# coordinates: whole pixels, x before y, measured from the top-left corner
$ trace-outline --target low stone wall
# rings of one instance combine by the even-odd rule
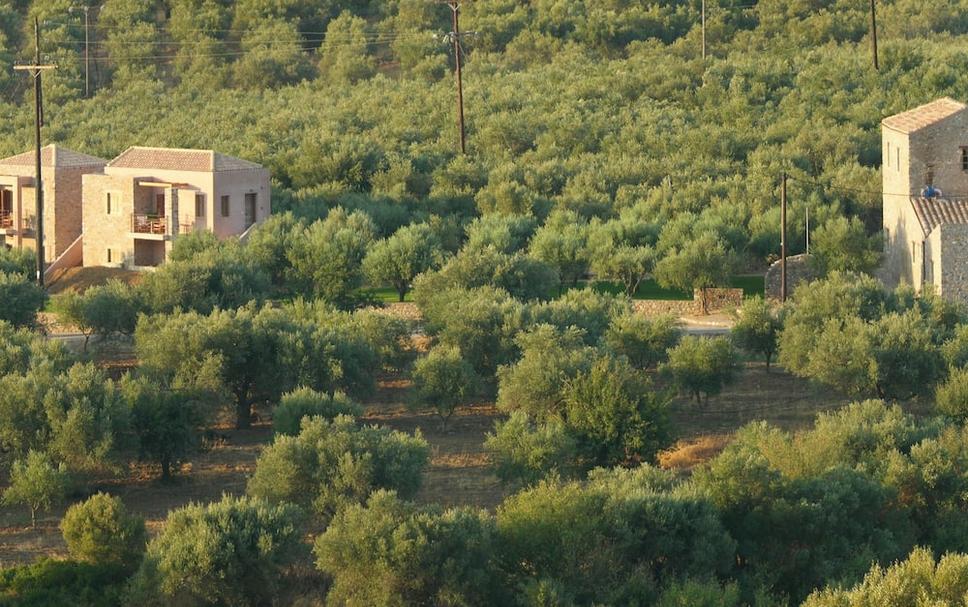
[[[810,256],[806,254],[787,257],[787,292],[788,296],[792,295],[797,287],[804,283],[811,282],[819,278],[819,274],[814,269],[810,261]],[[766,298],[779,300],[781,287],[781,266],[780,261],[776,261],[770,267],[765,276]]]
[[[633,308],[636,312],[649,316],[655,316],[669,314],[680,316],[691,316],[703,314],[701,292],[697,289],[694,293],[694,300],[637,300],[633,302]],[[742,289],[736,288],[712,288],[706,290],[707,304],[707,311],[711,312],[739,308],[742,304],[744,293]]]
[[[423,319],[422,314],[417,304],[410,302],[393,302],[381,307],[368,308],[378,313],[410,321],[420,321]]]

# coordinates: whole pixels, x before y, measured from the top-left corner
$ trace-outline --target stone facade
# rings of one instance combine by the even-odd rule
[[[42,149],[42,162],[44,186],[44,229],[45,257],[49,264],[66,252],[82,234],[82,183],[84,175],[101,172],[108,161],[52,145]],[[0,225],[0,244],[18,248],[36,249],[35,164],[35,153],[31,151],[5,159],[0,160],[0,217],[7,220]]]
[[[884,261],[879,275],[890,289],[901,283],[912,285],[918,293],[928,284],[945,297],[968,303],[968,257],[966,253],[968,226],[968,105],[946,98],[885,119],[882,124]],[[929,186],[940,191],[933,196],[923,196]]]
[[[816,280],[819,276],[812,266],[809,255],[805,254],[787,257],[787,280],[788,296],[792,296],[798,286]],[[781,296],[781,281],[782,277],[780,261],[775,261],[765,274],[765,287],[766,297],[770,299],[779,300]]]
[[[178,150],[158,148],[130,148],[105,167],[103,174],[86,175],[83,182],[84,214],[84,265],[138,268],[158,266],[167,259],[175,239],[180,235],[198,231],[209,231],[221,238],[242,235],[252,226],[264,221],[271,212],[269,172],[259,165],[206,150]]]

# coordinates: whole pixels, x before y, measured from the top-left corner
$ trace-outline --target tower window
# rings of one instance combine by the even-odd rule
[[[968,171],[968,147],[964,146],[960,148],[960,155],[961,167],[963,171]]]

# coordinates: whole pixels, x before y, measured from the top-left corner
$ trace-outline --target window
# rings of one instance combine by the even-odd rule
[[[961,167],[963,171],[968,171],[968,147],[960,147],[960,153]]]
[[[108,247],[106,257],[107,263],[112,263],[112,250]]]
[[[230,217],[230,196],[224,194],[221,198],[221,217]]]
[[[105,194],[106,206],[106,214],[111,215],[113,211],[113,206],[112,193],[108,192]]]
[[[885,158],[885,162],[889,164],[891,156],[891,145],[889,140],[886,144]]]
[[[896,158],[897,170],[900,171],[901,169],[900,150],[898,147],[896,150]]]
[[[205,217],[205,198],[204,194],[195,194],[195,217],[200,218]]]

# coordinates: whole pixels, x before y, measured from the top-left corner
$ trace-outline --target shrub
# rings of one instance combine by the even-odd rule
[[[87,500],[73,505],[68,509],[60,525],[62,533],[71,557],[78,561],[99,565],[104,564],[135,568],[145,550],[146,538],[144,519],[129,514],[120,499],[103,493],[98,493]]]
[[[309,417],[321,417],[328,420],[332,420],[341,415],[356,417],[362,416],[362,408],[344,394],[339,392],[331,396],[303,387],[283,395],[279,404],[273,411],[273,430],[278,435],[295,435],[299,434],[303,419]]]
[[[68,605],[79,607],[116,607],[121,604],[128,572],[125,568],[114,564],[97,564],[43,558],[32,564],[0,569],[0,603],[20,607],[50,607]]]
[[[273,506],[259,500],[224,496],[221,501],[206,505],[193,504],[170,512],[162,532],[150,542],[140,568],[132,582],[129,603],[156,606],[177,604],[190,605],[230,605],[243,607],[269,604],[282,584],[282,569],[305,555],[299,508],[286,504]]]

